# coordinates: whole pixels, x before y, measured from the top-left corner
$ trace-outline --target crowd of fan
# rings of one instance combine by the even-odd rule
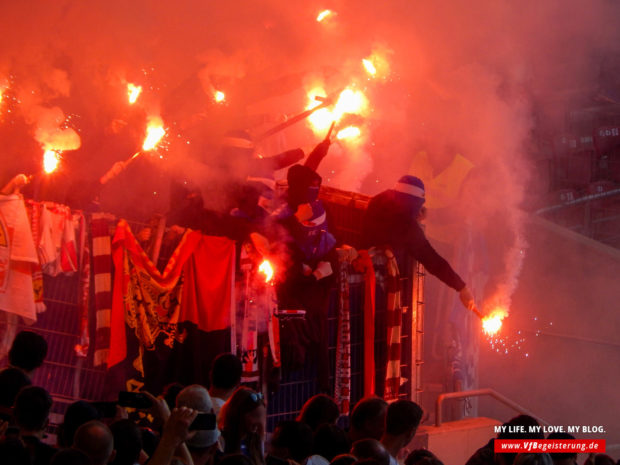
[[[117,405],[112,413],[102,412],[102,403],[78,401],[69,406],[58,429],[55,444],[50,446],[47,434],[52,398],[44,388],[30,384],[32,373],[43,363],[47,350],[46,340],[34,332],[22,331],[16,337],[9,353],[9,366],[0,372],[0,463],[8,465],[132,465],[139,464],[160,465],[398,465],[442,465],[441,459],[428,450],[414,450],[403,459],[403,452],[415,435],[423,414],[422,410],[415,402],[400,400],[389,404],[377,397],[360,399],[346,419],[342,417],[334,400],[325,394],[314,395],[305,403],[296,419],[281,421],[271,435],[266,434],[266,404],[261,394],[240,384],[241,362],[233,354],[221,354],[215,361],[211,370],[211,385],[208,390],[200,385],[183,386],[171,383],[159,397],[144,392],[151,406],[130,415],[126,409]],[[577,463],[577,454],[494,454],[492,439],[469,459],[466,465],[573,465]],[[194,421],[199,413],[216,415],[217,425],[193,429]],[[600,454],[588,457],[585,465],[616,465],[608,455]],[[516,436],[512,433],[499,433],[498,439],[544,439],[542,432]],[[521,415],[509,421],[506,426],[538,424],[532,417]],[[557,434],[548,438],[567,439],[573,436]]]

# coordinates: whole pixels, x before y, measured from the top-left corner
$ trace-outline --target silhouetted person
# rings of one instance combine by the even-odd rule
[[[73,443],[75,433],[80,426],[92,420],[99,420],[101,417],[99,411],[91,404],[85,401],[77,401],[71,404],[70,404],[65,413],[63,423],[59,426],[57,442],[60,447],[63,448],[71,447]]]
[[[445,259],[436,252],[427,239],[422,228],[418,222],[424,214],[422,208],[425,201],[425,189],[422,180],[414,176],[406,175],[401,177],[394,187],[378,194],[370,200],[364,217],[362,235],[362,246],[367,248],[374,247],[389,247],[397,258],[399,264],[405,254],[410,255],[423,265],[427,271],[434,275],[447,285],[457,291],[464,306],[469,309],[474,308],[474,298],[465,283]]]
[[[416,449],[409,453],[409,454],[405,460],[405,465],[444,465],[435,454],[428,450],[424,449]]]
[[[518,415],[502,425],[505,427],[504,432],[497,434],[497,439],[544,439],[544,434],[541,432],[529,432],[530,426],[540,426],[538,422],[532,417],[527,415]],[[487,444],[476,451],[467,461],[465,465],[512,465],[516,456],[516,453],[494,453],[494,439],[491,439]],[[510,432],[517,426],[523,426],[524,432]]]
[[[5,414],[9,414],[8,409],[12,407],[15,401],[15,399],[18,393],[22,388],[31,384],[30,380],[26,373],[22,370],[17,368],[9,367],[0,371],[0,406],[4,411]]]
[[[109,426],[113,436],[113,442],[116,453],[114,459],[111,463],[113,465],[135,465],[139,460],[142,449],[142,435],[140,427],[130,419],[122,419],[114,422]]]
[[[350,415],[350,427],[349,434],[351,443],[361,439],[370,438],[380,440],[383,435],[385,428],[385,420],[388,404],[384,400],[377,397],[368,397],[360,400],[354,407]]]
[[[47,354],[48,346],[44,338],[40,335],[31,331],[23,330],[18,333],[15,338],[9,351],[8,356],[10,366],[21,369],[30,377],[38,367],[42,365]]]
[[[397,457],[401,449],[407,445],[414,437],[421,420],[423,412],[419,405],[414,402],[407,400],[397,400],[389,405],[387,410],[385,427],[385,431],[381,439],[381,442],[390,455],[390,465],[397,465]]]
[[[114,449],[113,436],[109,428],[104,424],[97,420],[93,420],[86,423],[79,427],[75,433],[73,447],[85,453],[92,461],[94,465],[105,465],[111,462],[114,458],[115,453]]]
[[[178,394],[185,386],[177,382],[173,382],[163,387],[162,396],[167,404],[169,409],[175,408],[176,403],[176,398]]]
[[[375,439],[367,438],[354,442],[350,451],[358,460],[371,459],[376,460],[381,465],[390,465],[390,455],[381,442]]]
[[[298,463],[303,463],[304,460],[311,455],[313,447],[313,436],[312,431],[307,424],[295,421],[287,420],[279,423],[272,435],[270,451],[266,459],[267,465],[275,462],[270,459],[273,457],[280,459],[287,460],[291,459]]]
[[[84,452],[74,449],[63,449],[56,453],[51,460],[50,465],[92,465],[92,461]]]
[[[313,396],[305,402],[296,420],[308,425],[314,433],[322,424],[335,424],[340,414],[338,406],[333,398],[325,394],[318,394]]]
[[[334,424],[325,423],[318,428],[314,434],[314,455],[309,460],[318,455],[322,457],[329,463],[336,456],[347,453],[350,448],[350,446],[346,432]]]
[[[46,465],[50,463],[52,457],[57,451],[55,448],[42,442],[49,422],[49,415],[52,404],[52,399],[48,392],[43,388],[36,386],[27,386],[22,389],[16,397],[14,409],[14,416],[16,425],[19,429],[19,435],[27,450],[31,460],[31,465]]]
[[[550,453],[551,458],[554,464],[555,465],[576,465],[577,459],[577,453]],[[573,440],[576,438],[574,436],[568,433],[556,432],[548,434],[547,439],[552,440]]]
[[[242,370],[242,365],[240,359],[235,355],[231,353],[224,353],[217,356],[214,360],[210,375],[211,381],[211,385],[209,391],[216,415],[218,414],[223,404],[229,399],[232,394],[240,385]]]

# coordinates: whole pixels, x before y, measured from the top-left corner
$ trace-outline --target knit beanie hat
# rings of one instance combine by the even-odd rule
[[[420,178],[410,175],[405,175],[401,177],[393,188],[393,190],[407,195],[421,199],[423,203],[425,200],[425,191],[424,184]]]

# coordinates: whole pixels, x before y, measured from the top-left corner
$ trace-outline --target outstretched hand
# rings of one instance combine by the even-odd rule
[[[459,297],[462,303],[465,307],[467,310],[474,311],[476,308],[475,301],[473,296],[470,290],[469,290],[466,285],[459,293]]]

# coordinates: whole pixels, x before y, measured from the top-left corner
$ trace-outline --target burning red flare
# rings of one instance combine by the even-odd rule
[[[321,22],[326,18],[332,14],[332,11],[328,9],[321,11],[318,15],[316,19],[317,22]]]
[[[504,309],[500,307],[497,307],[488,315],[482,318],[482,324],[484,333],[490,336],[497,334],[500,330],[502,326],[502,320],[508,316],[508,312]]]
[[[355,126],[349,126],[337,132],[337,139],[341,140],[346,139],[354,139],[360,136],[361,132],[359,128]]]
[[[155,149],[165,134],[166,132],[163,126],[163,121],[158,117],[151,117],[147,126],[146,135],[142,148],[143,151],[149,151]]]
[[[341,92],[333,109],[325,108],[318,110],[307,118],[312,128],[315,133],[324,133],[330,126],[334,122],[340,121],[345,114],[355,114],[364,116],[367,112],[368,106],[368,101],[364,94],[359,90],[355,90],[352,88],[346,88]],[[325,95],[324,91],[321,87],[317,87],[308,92],[309,102],[307,109],[310,109],[320,104],[314,97],[318,95]]]
[[[129,103],[133,105],[137,100],[140,94],[141,94],[142,88],[141,86],[137,86],[131,83],[128,83],[127,86],[128,99]]]
[[[218,90],[214,92],[214,99],[216,103],[222,103],[226,100],[226,96],[224,92]]]
[[[54,150],[49,149],[45,151],[43,157],[43,169],[46,174],[50,174],[54,172],[58,167],[60,163],[60,154]]]
[[[362,62],[364,67],[368,73],[370,75],[374,77],[376,75],[377,71],[375,66],[371,60],[372,59],[363,59]]]
[[[264,274],[265,278],[265,282],[268,283],[272,281],[274,274],[274,270],[271,264],[268,260],[265,259],[261,264],[260,264],[258,269],[260,273]]]

